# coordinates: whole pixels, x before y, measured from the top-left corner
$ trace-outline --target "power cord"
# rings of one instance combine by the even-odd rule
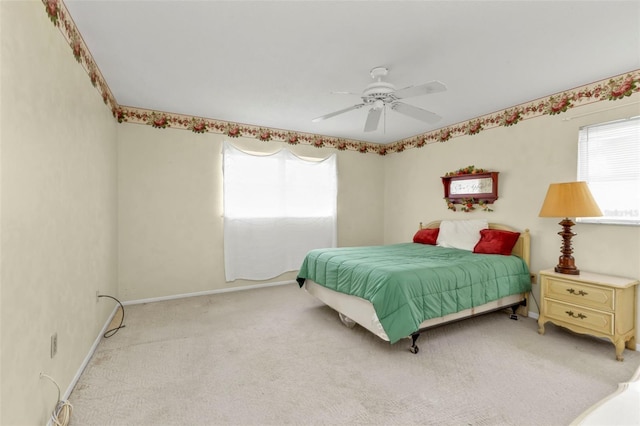
[[[98,295],[98,298],[105,297],[115,300],[119,305],[122,311],[122,316],[120,322],[120,324],[116,327],[105,332],[103,336],[103,337],[107,338],[111,337],[115,334],[116,334],[118,330],[125,327],[125,325],[123,325],[124,317],[124,307],[122,303],[116,298],[108,295]]]
[[[536,299],[533,293],[534,292],[530,292],[531,299],[532,297],[534,301],[538,310],[538,312],[540,312],[540,308]]]
[[[69,401],[60,399],[60,388],[55,380],[51,377],[43,373],[39,373],[41,378],[46,378],[52,382],[56,386],[58,393],[58,399],[54,410],[51,415],[51,419],[55,425],[60,426],[65,426],[69,424],[73,407]]]

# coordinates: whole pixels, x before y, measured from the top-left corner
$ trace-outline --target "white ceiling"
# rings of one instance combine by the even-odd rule
[[[202,117],[253,125],[379,143],[393,142],[640,68],[640,1],[268,1],[109,1],[65,0],[65,4],[119,105]],[[367,111],[364,107],[318,123],[311,119],[361,102],[359,95],[372,80],[368,72],[379,65],[389,68],[388,80],[398,88],[439,80],[447,85],[448,91],[404,100],[409,104],[435,112],[444,118],[433,126],[388,110],[385,123],[374,132],[363,132]],[[356,94],[337,94],[333,91],[348,91]]]

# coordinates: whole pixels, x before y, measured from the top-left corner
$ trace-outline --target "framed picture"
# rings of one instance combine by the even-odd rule
[[[477,202],[481,202],[490,204],[498,199],[498,176],[499,172],[487,172],[483,173],[479,173],[455,175],[441,177],[444,187],[444,198],[455,204],[461,204],[465,200],[473,199]]]

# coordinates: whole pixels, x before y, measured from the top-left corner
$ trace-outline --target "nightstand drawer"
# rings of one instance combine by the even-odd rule
[[[615,302],[614,289],[610,288],[590,286],[590,285],[553,277],[543,277],[544,292],[546,297],[560,300],[592,308],[613,311],[615,306]]]
[[[614,335],[614,314],[612,313],[598,311],[575,305],[545,298],[543,301],[543,309],[547,317],[563,322],[567,324],[571,324],[608,335]]]

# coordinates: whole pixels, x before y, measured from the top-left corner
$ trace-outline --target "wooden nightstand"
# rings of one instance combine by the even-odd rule
[[[636,334],[636,287],[640,282],[633,279],[583,272],[578,275],[561,274],[549,269],[540,272],[541,310],[538,321],[540,335],[545,333],[544,324],[548,321],[576,332],[610,339],[615,346],[617,360],[623,361],[623,352],[625,347],[635,350]]]

